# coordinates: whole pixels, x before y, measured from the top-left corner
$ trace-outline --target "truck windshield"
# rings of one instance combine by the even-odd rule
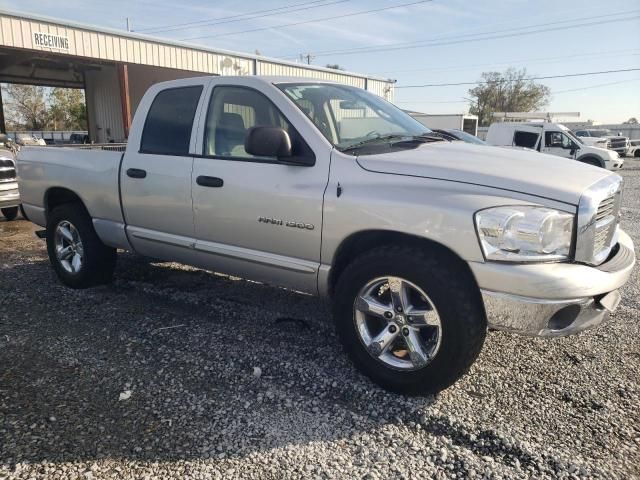
[[[298,84],[283,84],[277,85],[310,119],[327,139],[338,149],[342,151],[378,144],[382,146],[387,145],[393,138],[401,142],[409,138],[415,139],[427,136],[431,133],[429,129],[398,108],[378,96],[358,88],[333,84],[313,83],[300,83]]]

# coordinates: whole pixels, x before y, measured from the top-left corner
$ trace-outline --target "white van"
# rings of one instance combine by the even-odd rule
[[[572,159],[611,170],[617,170],[623,167],[624,161],[615,151],[586,145],[567,128],[563,125],[550,122],[501,122],[491,124],[487,134],[486,141],[489,145],[527,148],[536,150],[540,152]]]

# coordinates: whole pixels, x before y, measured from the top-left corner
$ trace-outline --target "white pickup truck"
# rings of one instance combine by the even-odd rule
[[[111,281],[119,248],[154,258],[176,261],[333,299],[336,330],[357,367],[381,386],[400,392],[419,394],[444,390],[466,372],[478,356],[489,328],[536,336],[563,336],[600,324],[619,302],[618,289],[628,280],[636,259],[630,237],[619,228],[622,177],[603,169],[529,152],[446,141],[383,99],[354,87],[306,79],[267,77],[208,77],[172,81],[151,86],[137,109],[125,153],[25,147],[17,162],[24,211],[31,221],[44,227],[50,261],[61,281],[72,288],[83,288]]]

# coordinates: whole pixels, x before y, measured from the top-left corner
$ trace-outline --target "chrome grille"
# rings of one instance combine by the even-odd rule
[[[6,159],[0,159],[0,182],[14,181],[16,177],[16,172],[15,167],[13,161]]]
[[[582,195],[578,208],[578,235],[576,241],[575,260],[593,265],[598,265],[605,261],[615,243],[616,233],[619,221],[619,216],[622,188],[622,178],[616,175],[612,175],[604,178],[593,186]]]

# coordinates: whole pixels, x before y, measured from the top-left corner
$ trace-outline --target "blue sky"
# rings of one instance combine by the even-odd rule
[[[483,71],[501,71],[510,66],[525,68],[533,77],[640,67],[640,0],[562,0],[487,0],[483,1],[439,0],[363,15],[286,27],[279,25],[409,3],[413,0],[326,0],[324,5],[312,9],[208,26],[161,32],[154,35],[175,39],[212,35],[191,41],[209,46],[248,52],[258,50],[264,55],[293,59],[300,53],[316,53],[313,64],[337,63],[348,70],[397,79],[397,86],[407,85],[477,81]],[[235,1],[229,0],[133,1],[21,0],[19,10],[99,25],[124,29],[129,16],[135,31],[188,22],[194,22],[303,3],[304,0]],[[554,92],[548,111],[580,111],[582,120],[591,119],[604,123],[624,121],[633,116],[640,118],[640,71],[595,76],[543,80]],[[461,113],[469,107],[465,100],[469,86],[396,89],[396,101],[401,107],[433,113]],[[441,44],[415,48],[400,47],[395,50],[344,55],[317,52],[425,41]],[[546,28],[555,30],[526,35],[453,43],[485,32],[499,32],[503,35]],[[16,1],[0,0],[0,8],[15,9]],[[270,29],[234,35],[230,33],[266,27]]]

